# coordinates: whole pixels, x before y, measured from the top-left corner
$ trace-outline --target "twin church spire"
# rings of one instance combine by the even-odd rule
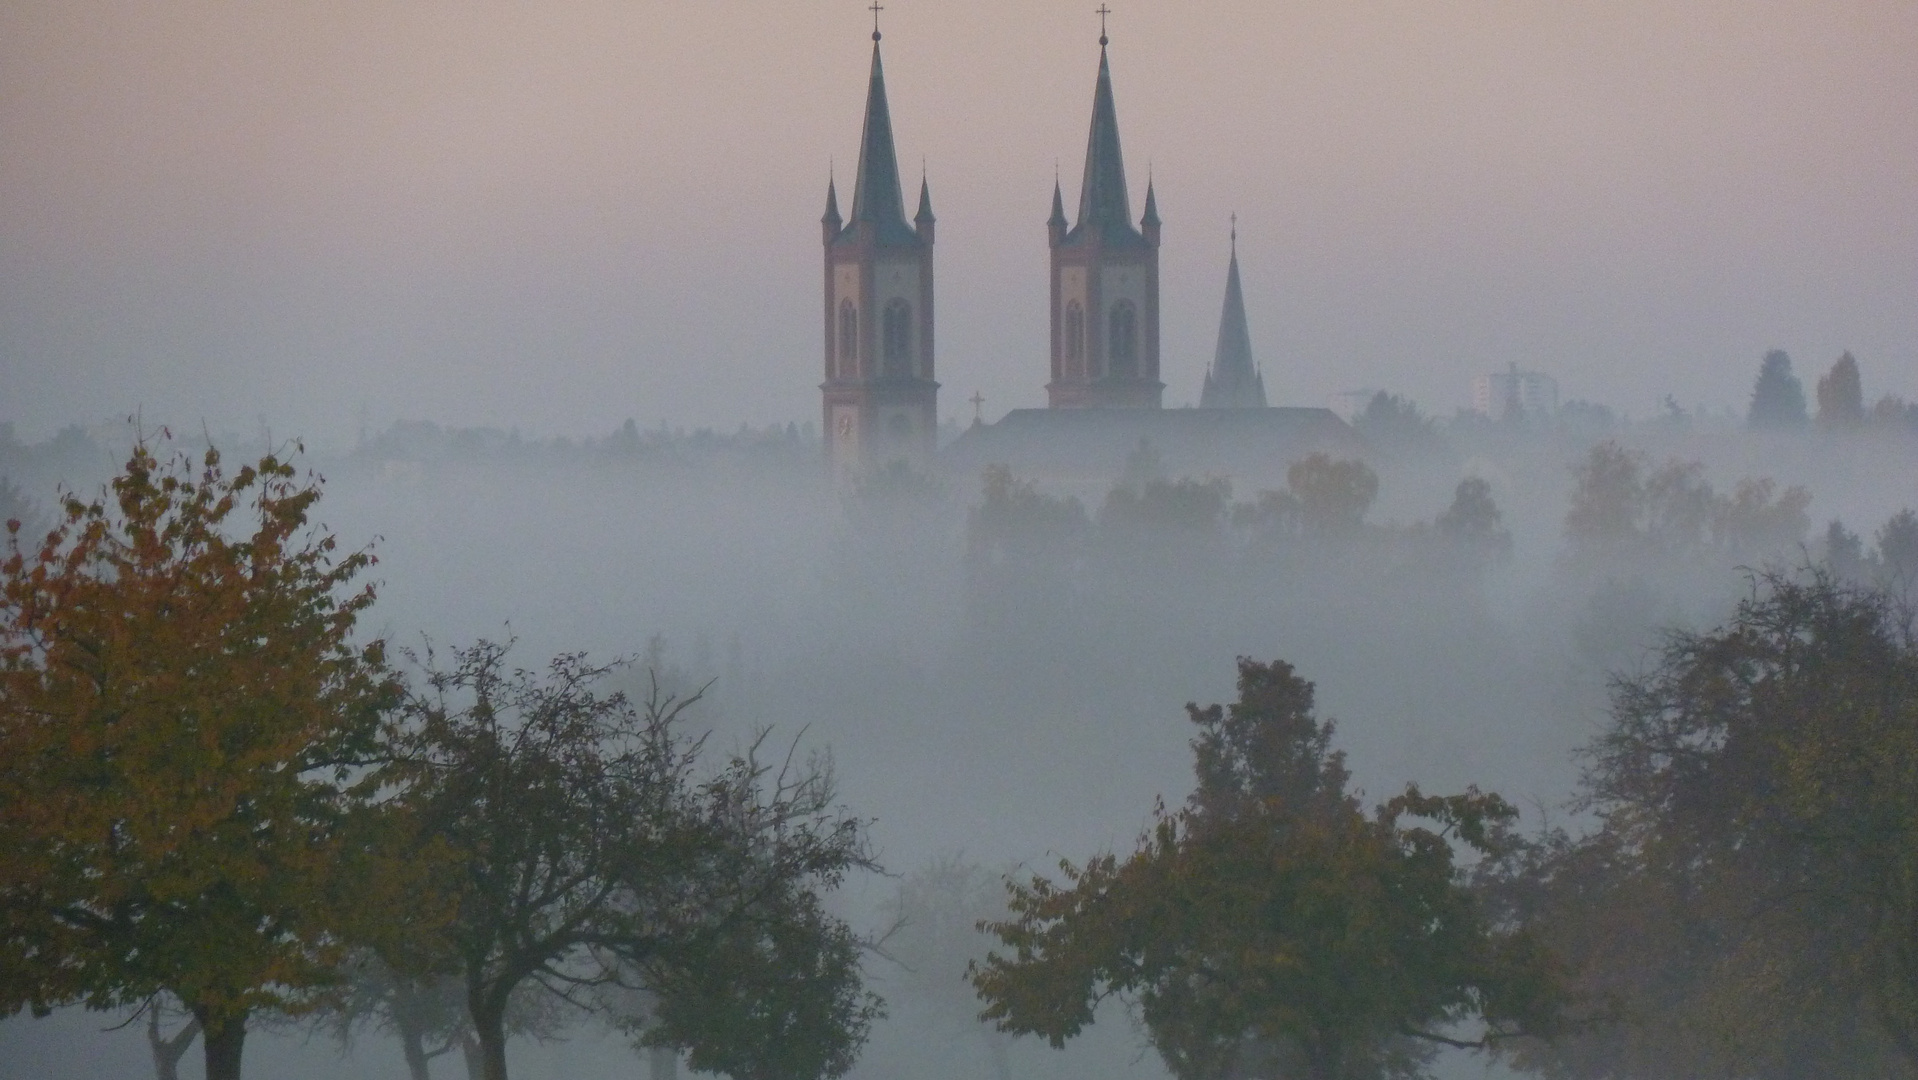
[[[931,456],[937,433],[933,345],[933,251],[935,223],[928,182],[922,177],[917,213],[908,221],[883,71],[879,30],[875,30],[864,122],[849,214],[842,219],[835,180],[830,180],[821,231],[825,257],[824,418],[829,456],[838,468],[849,471],[901,459],[916,463]],[[1159,408],[1165,386],[1160,378],[1159,216],[1155,190],[1149,179],[1142,218],[1132,220],[1106,37],[1103,33],[1076,218],[1068,223],[1062,189],[1056,184],[1047,225],[1051,252],[1051,378],[1046,388],[1051,408]],[[1216,368],[1236,372],[1240,352],[1250,366],[1235,254],[1228,282],[1227,320],[1237,303],[1237,334],[1228,350],[1224,323]]]

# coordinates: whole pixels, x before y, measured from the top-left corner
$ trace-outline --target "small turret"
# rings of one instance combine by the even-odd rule
[[[1155,247],[1160,244],[1161,223],[1156,203],[1156,194],[1153,182],[1149,179],[1144,212],[1141,221],[1141,231],[1146,240]]]
[[[930,244],[934,241],[934,235],[936,219],[931,204],[928,182],[922,174],[922,184],[917,212],[914,219],[916,229],[920,237],[925,243]]]
[[[837,203],[836,182],[830,177],[825,211],[821,221],[823,243],[830,244],[843,229],[843,221]]]
[[[1047,222],[1049,230],[1051,246],[1057,247],[1064,239],[1070,224],[1064,212],[1062,192],[1058,181],[1055,177],[1055,189],[1053,197],[1051,214]]]

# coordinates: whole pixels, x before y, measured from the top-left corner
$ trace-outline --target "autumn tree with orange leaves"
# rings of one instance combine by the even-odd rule
[[[371,587],[352,584],[374,562],[368,550],[345,551],[310,519],[321,483],[275,454],[228,474],[217,451],[165,453],[142,441],[99,499],[65,498],[55,527],[35,541],[13,523],[0,578],[0,1013],[78,1003],[102,1009],[144,1005],[167,992],[184,1002],[203,1029],[208,1080],[237,1080],[249,1015],[262,1007],[294,1007],[327,980],[380,873],[370,797],[378,774],[365,766],[394,687],[380,642],[356,643],[355,622],[375,599]]]

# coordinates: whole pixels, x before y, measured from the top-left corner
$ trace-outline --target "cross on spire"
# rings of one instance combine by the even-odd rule
[[[969,400],[975,407],[975,425],[982,424],[982,407],[985,400],[980,392],[976,390],[975,393]]]
[[[1111,13],[1111,9],[1103,2],[1101,6],[1097,11],[1101,18],[1101,30],[1100,43],[1103,47],[1108,44],[1106,17]]]
[[[874,24],[873,39],[876,41],[880,40],[881,36],[879,25],[879,13],[885,9],[875,0],[868,9],[874,14]]]

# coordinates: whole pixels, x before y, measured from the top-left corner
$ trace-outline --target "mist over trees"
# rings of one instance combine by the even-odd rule
[[[111,564],[65,555],[98,521],[101,553],[129,537],[117,494],[72,503],[69,491],[126,478],[125,431],[72,429],[37,445],[0,437],[6,515],[24,518],[9,582],[1,979],[11,1002],[93,1001],[103,1018],[73,1028],[70,1011],[0,1025],[5,1051],[35,1075],[68,1075],[34,1040],[132,1048],[113,1072],[190,1075],[240,1018],[249,1075],[621,1075],[647,1068],[764,1077],[1453,1076],[1487,1062],[1540,1076],[1642,1078],[1909,1075],[1909,630],[1901,620],[1918,581],[1918,426],[1870,369],[1841,356],[1791,422],[1677,404],[1642,419],[1583,402],[1509,421],[1435,416],[1389,392],[1373,396],[1354,422],[1365,450],[1266,463],[1221,477],[1149,442],[1083,476],[889,469],[837,490],[823,481],[816,433],[800,425],[690,433],[630,424],[587,440],[406,424],[306,458],[327,486],[272,543],[302,566],[352,568],[323,601],[278,605],[250,585],[260,491],[280,482],[288,499],[321,489],[279,456],[219,511],[235,473],[213,481],[197,440],[173,503],[218,510],[220,539],[170,563],[162,524],[147,547],[205,614],[178,621],[163,589],[121,595]],[[140,945],[138,982],[76,882],[107,882],[114,912],[159,943],[224,888],[273,975],[208,1009],[196,966],[253,951]],[[16,615],[71,585],[126,647],[62,680]],[[280,771],[235,766],[182,731],[303,746]],[[90,760],[25,718],[100,698]],[[290,627],[278,640],[321,650],[341,693],[246,633]],[[50,827],[48,806],[104,794],[62,826],[92,830],[87,846]],[[48,949],[84,945],[85,966],[47,969]],[[1255,657],[1251,690],[1231,686],[1233,657]]]

